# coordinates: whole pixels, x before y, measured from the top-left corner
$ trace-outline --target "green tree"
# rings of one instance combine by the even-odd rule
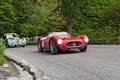
[[[14,26],[14,22],[16,21],[15,13],[15,10],[13,6],[10,4],[12,4],[12,0],[1,0],[0,3],[0,28],[1,32],[0,35],[1,35],[6,32],[14,32],[14,28],[13,30]]]
[[[33,1],[35,0],[31,1],[33,0],[29,1],[31,0],[15,0],[13,3],[14,6],[16,10],[17,16],[16,16],[18,20],[17,22],[22,23],[26,23],[35,25],[39,25],[44,22],[47,17],[47,14],[44,8],[45,7],[42,7],[38,4],[35,2]]]
[[[65,26],[65,21],[63,17],[63,16],[60,15],[60,12],[56,12],[55,14],[54,10],[58,5],[58,4],[57,0],[37,0],[40,5],[45,8],[46,12],[50,15],[48,15],[48,19],[45,23],[47,27],[48,26],[47,28],[46,26],[47,30],[54,31],[56,31],[58,28],[63,29],[64,24]]]
[[[72,31],[72,29],[75,17],[76,17],[78,8],[78,4],[79,0],[61,0],[58,2],[62,3],[55,9],[59,11],[60,11],[60,12],[63,16],[65,18],[67,30],[70,34]]]
[[[107,26],[108,25],[112,26],[118,31],[116,32],[120,32],[120,1],[118,0],[118,1],[106,9],[104,13],[104,18],[103,19]]]
[[[29,35],[30,35],[29,32],[29,30],[30,28],[29,29],[25,27],[28,26],[29,26],[29,28],[31,25],[34,31],[34,28],[38,29],[39,26],[43,26],[41,27],[46,28],[46,24],[45,26],[44,24],[47,20],[48,13],[47,13],[45,8],[41,6],[33,0],[29,1],[31,0],[14,0],[13,5],[14,6],[16,10],[16,15],[17,13],[16,17],[17,19],[16,23],[16,27],[13,28],[17,31],[15,32],[24,36]],[[34,35],[36,34],[38,33],[34,33]],[[38,32],[40,31],[35,31]],[[24,34],[25,33],[27,34]]]
[[[110,6],[116,2],[116,0],[81,0],[78,5],[79,13],[76,18],[74,24],[73,30],[75,34],[79,33],[83,30],[91,28],[94,29],[99,28],[97,27],[101,28],[106,26],[106,25],[102,23],[104,22],[100,20],[103,18],[104,18],[103,15],[104,11]]]

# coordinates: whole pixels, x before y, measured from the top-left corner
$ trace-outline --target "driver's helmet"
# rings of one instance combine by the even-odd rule
[[[57,32],[60,32],[60,29],[58,27]]]
[[[47,35],[51,33],[49,30],[47,33]]]

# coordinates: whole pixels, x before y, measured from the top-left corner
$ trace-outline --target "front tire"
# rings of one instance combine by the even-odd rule
[[[17,47],[17,45],[13,46],[16,47]],[[23,47],[23,46],[22,45],[22,47]]]
[[[50,46],[49,44],[50,48],[50,51],[52,55],[53,55],[57,54],[58,50],[58,49],[53,40],[50,40]]]
[[[25,47],[25,45],[22,45],[22,47]]]
[[[82,51],[80,52],[85,52],[87,50],[87,46],[83,47],[85,48],[79,49]]]
[[[39,52],[43,52],[43,49],[41,43],[40,45],[40,41],[38,41],[37,46]]]

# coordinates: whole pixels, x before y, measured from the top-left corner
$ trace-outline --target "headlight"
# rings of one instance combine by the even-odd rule
[[[26,43],[26,39],[24,38],[23,37],[23,42]]]
[[[8,42],[11,42],[10,38],[9,40],[8,38]]]
[[[57,42],[59,45],[62,44],[62,40],[60,39],[58,39]]]
[[[85,43],[89,42],[89,40],[86,36],[86,38],[84,38],[84,42],[87,42]]]

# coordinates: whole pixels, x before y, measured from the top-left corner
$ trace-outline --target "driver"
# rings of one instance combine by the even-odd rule
[[[52,33],[48,30],[46,34],[41,40],[44,41],[46,38],[47,40],[48,34]]]

